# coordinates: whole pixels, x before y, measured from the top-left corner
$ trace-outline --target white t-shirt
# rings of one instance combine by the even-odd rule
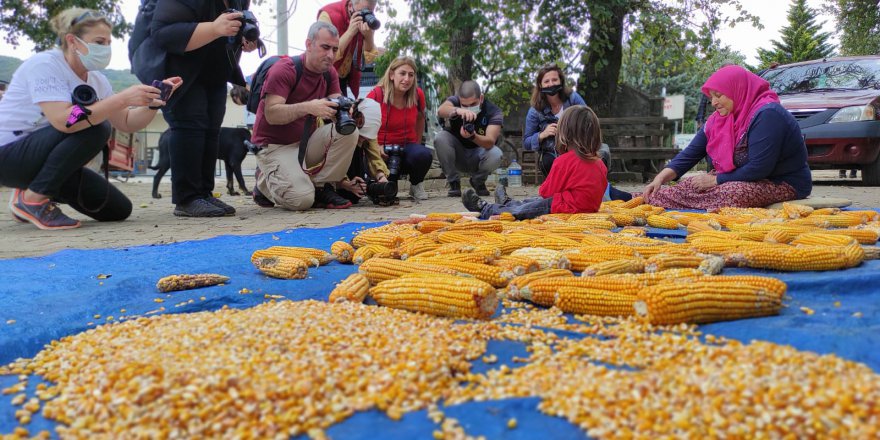
[[[88,72],[88,82],[82,81],[74,72],[65,59],[60,49],[53,49],[48,51],[38,53],[27,60],[15,71],[7,90],[0,102],[0,148],[50,124],[48,120],[42,113],[39,103],[46,102],[72,102],[71,94],[76,86],[87,84],[94,88],[99,99],[105,99],[113,94],[112,88],[108,80],[102,73],[96,71]]]

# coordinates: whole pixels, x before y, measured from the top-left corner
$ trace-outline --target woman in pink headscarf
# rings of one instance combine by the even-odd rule
[[[811,174],[807,162],[807,151],[798,123],[780,103],[778,97],[765,80],[739,66],[728,66],[720,69],[709,78],[702,88],[716,110],[689,145],[682,151],[646,186],[642,195],[648,203],[670,209],[696,209],[715,210],[722,207],[763,207],[777,202],[806,198],[812,190]],[[679,178],[705,157],[714,164],[714,171],[683,179],[675,186],[663,186],[670,181]]]

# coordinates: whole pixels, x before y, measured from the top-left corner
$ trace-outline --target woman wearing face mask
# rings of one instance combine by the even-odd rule
[[[128,198],[101,176],[84,166],[103,149],[111,133],[111,126],[126,132],[135,132],[147,126],[164,102],[160,100],[160,90],[152,86],[135,85],[115,95],[106,77],[98,71],[107,67],[111,56],[110,48],[112,24],[102,14],[82,8],[69,8],[53,18],[51,24],[58,36],[60,47],[36,54],[24,62],[14,73],[8,91],[0,103],[0,185],[14,188],[9,206],[16,221],[29,222],[44,230],[79,228],[81,222],[67,216],[55,204],[64,203],[82,213],[99,221],[122,221],[130,215],[132,206]],[[179,77],[164,80],[175,88],[181,83]],[[76,88],[80,101],[75,104],[72,94]],[[89,95],[97,99],[94,103],[84,104]]]
[[[377,148],[389,166],[389,179],[395,181],[400,174],[408,174],[410,182],[410,194],[414,199],[425,200],[429,197],[422,186],[424,178],[430,168],[433,158],[432,151],[423,145],[423,136],[425,128],[425,97],[422,89],[417,86],[416,65],[414,58],[402,56],[392,61],[379,83],[366,97],[380,102],[382,119],[377,138],[372,148]],[[399,147],[399,152],[392,151],[395,147]]]
[[[582,97],[566,85],[565,73],[555,64],[549,64],[539,70],[532,93],[531,106],[527,114],[525,127],[523,135],[523,149],[529,151],[538,151],[539,157],[539,167],[545,176],[549,175],[552,164],[558,155],[555,148],[555,139],[557,132],[557,122],[566,108],[575,105],[586,105]]]

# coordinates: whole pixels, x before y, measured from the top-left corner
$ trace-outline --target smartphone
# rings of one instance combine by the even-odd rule
[[[153,80],[151,85],[156,88],[160,89],[160,97],[159,99],[163,101],[167,101],[169,97],[172,90],[172,86],[159,80]]]

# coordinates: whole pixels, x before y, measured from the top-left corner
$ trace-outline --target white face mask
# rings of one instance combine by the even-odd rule
[[[481,110],[480,105],[475,105],[477,106],[465,107],[463,108],[466,110],[468,110],[476,114],[479,114]]]
[[[109,64],[112,54],[110,45],[105,45],[94,43],[87,43],[78,37],[74,37],[88,47],[88,54],[84,55],[77,50],[76,52],[83,66],[89,71],[95,71],[105,69]]]

